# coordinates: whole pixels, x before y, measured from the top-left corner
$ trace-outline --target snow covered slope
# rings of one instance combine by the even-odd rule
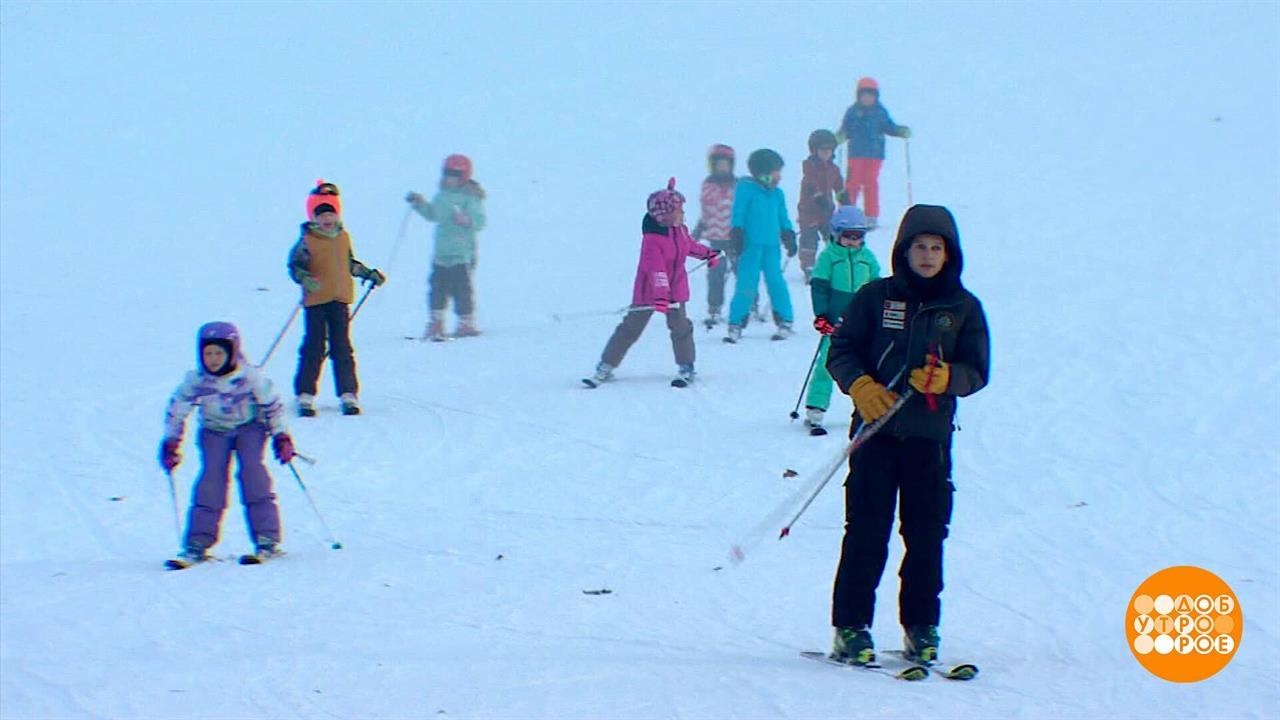
[[[1280,565],[1273,525],[1280,514],[1280,271],[1275,239],[1280,235],[1280,13],[1273,4],[1030,6],[656,5],[58,5],[6,2],[0,13],[0,717],[9,718],[350,718],[1273,717],[1280,704]],[[699,334],[699,384],[673,391],[669,342],[656,322],[606,389],[579,389],[614,324],[609,316],[554,322],[552,313],[614,309],[628,302],[644,196],[674,174],[692,196],[709,143],[779,148],[792,203],[807,133],[840,118],[859,74],[877,75],[894,118],[913,127],[914,200],[952,206],[966,246],[966,282],[985,302],[994,337],[991,387],[962,403],[943,625],[943,655],[982,664],[978,682],[902,684],[807,663],[796,652],[829,645],[829,600],[843,517],[839,488],[830,486],[784,543],[769,518],[840,446],[842,432],[811,439],[787,420],[817,335],[771,344],[758,326],[736,347]],[[300,470],[345,549],[333,552],[292,477],[275,471],[290,555],[254,569],[223,562],[176,574],[159,571],[175,544],[168,491],[154,459],[165,398],[193,361],[195,327],[215,318],[239,323],[251,358],[262,354],[297,298],[282,266],[312,180],[340,182],[358,255],[390,274],[353,329],[367,415],[344,419],[330,396],[320,419],[290,421],[299,448],[319,461]],[[1147,575],[1175,564],[1203,565],[1233,585],[1246,618],[1241,648],[1226,670],[1199,685],[1166,684],[1138,666],[1124,643],[1124,607]],[[403,340],[421,330],[430,230],[417,219],[396,249],[406,189],[431,190],[442,156],[467,151],[491,196],[478,280],[483,338],[438,346]],[[893,142],[882,179],[886,219],[906,207],[901,145]],[[886,571],[874,633],[881,647],[896,647],[896,576]],[[299,333],[296,327],[267,370],[288,394]],[[249,548],[237,508],[230,509],[219,554]],[[199,464],[191,444],[177,478],[185,495]],[[791,289],[803,316],[808,304],[794,268]],[[726,562],[732,543],[746,544],[746,563]],[[870,244],[886,260],[892,227]]]

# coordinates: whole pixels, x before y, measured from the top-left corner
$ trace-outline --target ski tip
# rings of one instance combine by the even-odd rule
[[[969,663],[964,663],[955,666],[945,671],[944,677],[951,680],[966,681],[974,679],[979,674],[979,670],[977,666]]]
[[[584,386],[588,389],[597,389],[599,385],[592,380],[584,377],[581,381]]]
[[[927,678],[929,674],[929,669],[923,666],[911,666],[897,673],[895,677],[902,680],[911,682],[923,680]]]

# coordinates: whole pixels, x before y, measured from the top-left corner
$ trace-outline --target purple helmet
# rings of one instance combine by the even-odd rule
[[[677,210],[681,208],[685,202],[685,197],[675,189],[675,178],[671,177],[665,190],[656,191],[648,197],[647,206],[648,213],[660,224],[664,226],[670,225]]]
[[[855,206],[846,205],[838,208],[828,223],[833,233],[839,235],[842,230],[858,230],[867,231],[870,227],[863,211]]]
[[[203,350],[206,345],[213,344],[221,346],[228,354],[229,360],[218,374],[224,374],[234,369],[240,356],[241,346],[241,339],[238,330],[234,324],[227,322],[217,321],[204,324],[199,328],[198,337],[197,362],[199,366],[203,368]]]

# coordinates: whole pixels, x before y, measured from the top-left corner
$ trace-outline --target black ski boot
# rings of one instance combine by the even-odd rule
[[[874,663],[876,659],[873,641],[868,626],[859,628],[847,627],[836,627],[831,659],[853,665],[866,665]]]
[[[904,646],[903,655],[909,661],[927,665],[931,665],[937,661],[940,638],[937,625],[919,625],[904,628]]]

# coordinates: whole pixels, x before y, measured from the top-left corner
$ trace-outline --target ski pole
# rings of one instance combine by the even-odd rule
[[[389,272],[394,271],[399,248],[407,232],[408,225],[414,208],[410,205],[406,210],[399,228],[387,266]]]
[[[375,287],[371,282],[353,309],[349,318],[349,322],[353,321]]]
[[[910,148],[910,139],[904,139],[904,146],[906,166],[906,185],[908,201],[908,207],[913,206],[911,171]]]
[[[687,274],[692,274],[703,268],[708,266],[712,258],[708,258],[697,264],[691,269],[687,271]],[[713,256],[713,258],[720,258],[721,260],[725,260],[725,253],[717,250]]]
[[[288,331],[302,307],[302,301],[299,301],[294,307],[286,323],[271,345],[261,361],[257,367],[264,367]]]
[[[802,506],[780,532],[778,540],[788,537],[792,528],[844,462],[860,447],[888,422],[897,411],[901,409],[914,393],[914,389],[907,389],[889,409],[885,414],[873,422],[860,428],[852,440],[842,448],[840,454],[833,459],[821,480]]]
[[[335,550],[342,549],[342,544],[337,541],[328,525],[324,519],[302,479],[291,460],[288,466],[311,506],[327,535],[331,548]]]
[[[175,530],[178,540],[178,547],[183,547],[184,543],[181,529],[180,510],[177,499],[175,483],[173,476],[172,470],[166,470],[166,475],[174,512],[174,520]]]
[[[807,373],[801,390],[794,407],[789,416],[793,421],[799,418],[798,410],[808,386],[819,356],[823,347],[823,342],[827,340],[826,336],[822,336],[816,349]]]
[[[650,305],[645,305],[635,306],[629,305],[616,310],[608,311],[593,311],[569,313],[554,313],[550,316],[554,321],[559,322],[566,319],[575,319],[599,317],[614,315],[622,315],[634,311],[638,311],[655,310],[654,306]]]

